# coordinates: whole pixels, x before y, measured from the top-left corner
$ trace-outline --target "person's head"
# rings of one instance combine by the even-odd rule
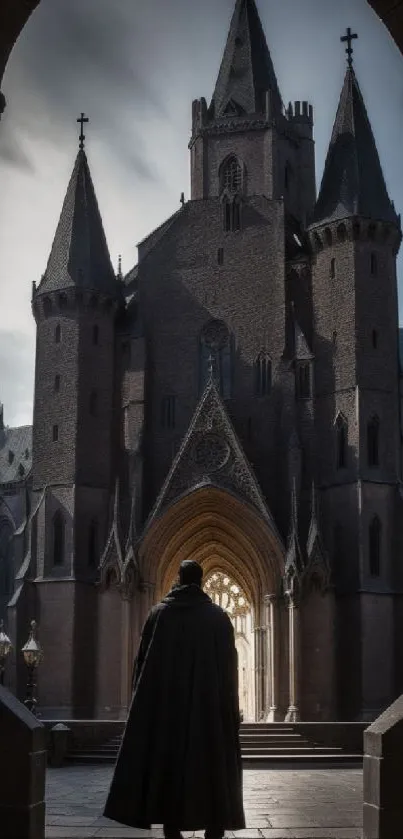
[[[198,562],[191,560],[186,560],[181,563],[179,571],[179,585],[189,585],[194,584],[201,586],[203,575],[203,571],[201,566]]]

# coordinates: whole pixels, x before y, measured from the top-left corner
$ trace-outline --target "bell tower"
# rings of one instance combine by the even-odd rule
[[[315,173],[313,131],[313,108],[306,102],[297,102],[284,108],[272,60],[256,5],[255,0],[237,0],[213,96],[209,108],[205,99],[195,100],[192,106],[192,137],[189,145],[191,154],[191,198],[197,200],[227,196],[230,200],[235,184],[229,173],[238,167],[237,190],[240,197],[263,195],[269,199],[284,199],[285,207],[303,223],[311,216],[315,201]]]

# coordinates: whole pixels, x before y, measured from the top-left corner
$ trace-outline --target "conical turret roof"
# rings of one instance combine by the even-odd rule
[[[221,117],[229,110],[248,113],[258,113],[263,111],[266,91],[271,91],[273,112],[281,113],[282,103],[277,81],[271,57],[256,5],[254,0],[237,0],[220,69],[212,101],[215,117]]]
[[[330,222],[356,215],[376,220],[397,223],[397,217],[388,194],[373,133],[359,85],[353,68],[349,66],[347,70],[328,152],[320,191],[314,213],[314,223]]]
[[[104,230],[85,151],[80,149],[77,156],[66,194],[47,266],[38,289],[39,293],[65,290],[72,287],[88,290],[93,290],[109,294],[116,294],[117,290],[116,278],[112,267]]]

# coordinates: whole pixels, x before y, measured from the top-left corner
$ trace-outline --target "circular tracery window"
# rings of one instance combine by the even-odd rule
[[[239,616],[244,616],[250,612],[250,605],[245,594],[239,585],[227,575],[218,571],[212,574],[206,581],[203,588],[206,593],[210,596],[214,603],[220,606],[233,618]]]
[[[201,337],[205,346],[213,350],[219,350],[227,344],[229,335],[228,330],[224,322],[219,320],[211,320],[204,326]]]
[[[217,434],[208,434],[195,444],[193,455],[195,463],[211,472],[216,471],[224,467],[228,460],[230,453],[230,449],[228,443]]]

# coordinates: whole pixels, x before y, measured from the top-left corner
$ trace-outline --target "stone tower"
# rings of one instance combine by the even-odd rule
[[[64,708],[65,713],[91,713],[93,681],[83,675],[92,671],[95,653],[95,582],[99,553],[105,541],[111,483],[115,318],[118,301],[118,285],[113,272],[85,151],[80,147],[68,188],[46,270],[38,287],[34,285],[32,304],[37,327],[34,406],[33,459],[33,492],[37,509],[33,519],[31,553],[37,586],[41,622],[51,642],[47,650],[47,666],[42,675],[41,691],[46,691],[48,707]]]
[[[259,721],[373,717],[403,688],[396,641],[403,630],[402,573],[397,558],[402,548],[401,460],[396,269],[401,224],[389,199],[369,121],[352,64],[349,30],[349,62],[319,195],[316,201],[312,106],[303,101],[284,107],[254,0],[237,0],[211,104],[202,99],[192,103],[191,198],[138,245],[138,262],[125,277],[114,277],[84,149],[80,147],[45,274],[32,295],[37,337],[33,446],[33,500],[15,537],[22,547],[16,589],[9,610],[23,628],[24,614],[37,617],[47,660],[39,674],[39,695],[44,714],[125,718],[130,697],[132,664],[148,609],[170,589],[183,557],[201,561],[209,593],[232,598],[241,676],[240,700],[249,718]]]
[[[220,196],[224,200],[234,201],[234,187],[248,195],[263,194],[268,200],[284,198],[286,210],[302,222],[311,214],[315,200],[315,169],[313,135],[313,109],[307,102],[291,104],[285,112],[266,39],[254,0],[237,0],[210,108],[204,99],[194,101],[192,108],[191,169],[191,196],[193,200]],[[224,182],[227,160],[231,156],[238,159],[241,165],[243,180],[239,184]]]
[[[401,239],[400,221],[389,199],[373,135],[351,59],[345,78],[324,171],[322,183],[309,234],[313,252],[312,284],[313,290],[316,418],[315,422],[317,475],[322,497],[326,540],[333,562],[333,573],[337,596],[339,709],[342,716],[352,717],[379,709],[394,692],[394,601],[392,595],[398,582],[398,531],[396,517],[400,471],[400,424],[396,258]]]

